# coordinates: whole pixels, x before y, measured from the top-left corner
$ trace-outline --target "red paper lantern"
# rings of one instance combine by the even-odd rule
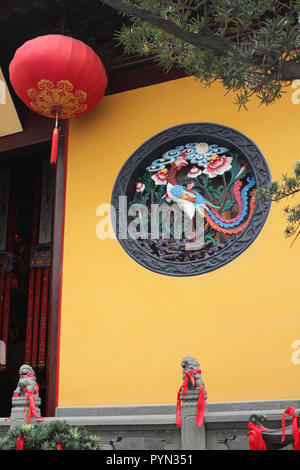
[[[56,162],[58,139],[58,119],[70,119],[83,115],[97,106],[104,95],[107,84],[107,76],[101,60],[89,46],[76,39],[61,35],[44,35],[28,41],[17,50],[9,67],[10,81],[16,93],[27,106],[34,111],[44,116],[56,119],[56,125],[53,134],[51,156],[51,164]]]

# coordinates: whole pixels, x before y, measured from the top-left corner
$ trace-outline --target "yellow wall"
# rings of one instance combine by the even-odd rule
[[[299,116],[300,107],[292,103],[293,88],[278,103],[267,108],[258,106],[256,100],[249,105],[249,110],[239,112],[232,94],[225,95],[220,84],[205,89],[190,77],[106,97],[97,109],[83,117],[70,122],[63,279],[58,406],[86,406],[175,403],[181,378],[180,362],[184,355],[192,355],[199,359],[210,402],[298,398],[300,387],[299,367],[292,360],[292,341],[299,339],[299,264],[300,240],[290,249],[290,241],[283,237],[285,221],[282,209],[287,204],[273,204],[268,220],[256,241],[239,257],[225,266],[208,274],[185,278],[168,277],[150,272],[131,259],[116,240],[99,240],[96,235],[97,218],[96,209],[101,203],[110,203],[113,185],[122,166],[136,148],[153,135],[169,127],[187,122],[214,122],[232,127],[247,135],[258,145],[268,162],[273,178],[277,178],[285,171],[289,172],[300,155],[299,136],[300,123]]]

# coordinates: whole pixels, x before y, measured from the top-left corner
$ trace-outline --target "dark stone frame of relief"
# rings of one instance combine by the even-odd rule
[[[146,251],[137,241],[129,237],[125,239],[119,237],[120,225],[119,196],[127,196],[129,201],[134,195],[137,178],[144,172],[146,167],[165,152],[179,145],[183,145],[189,142],[208,142],[228,147],[232,151],[237,152],[249,165],[254,173],[257,188],[271,181],[270,171],[265,159],[255,143],[246,136],[238,131],[227,126],[211,123],[186,123],[169,128],[155,135],[140,146],[125,163],[118,176],[113,189],[111,202],[115,210],[116,219],[112,213],[114,229],[118,240],[123,248],[137,263],[154,272],[161,274],[178,277],[200,275],[222,267],[236,258],[252,244],[262,229],[269,213],[271,202],[256,201],[255,208],[249,223],[243,232],[231,237],[231,242],[219,251],[211,255],[206,255],[202,260],[182,262],[162,260]]]

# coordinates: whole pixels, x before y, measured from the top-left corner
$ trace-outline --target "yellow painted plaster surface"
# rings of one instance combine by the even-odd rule
[[[293,88],[276,104],[264,109],[254,100],[247,111],[238,111],[232,94],[225,95],[220,84],[205,89],[191,77],[105,97],[97,109],[83,117],[70,122],[63,275],[59,384],[59,406],[88,406],[175,403],[181,380],[180,360],[187,354],[195,356],[200,363],[210,402],[299,398],[300,366],[292,361],[292,342],[300,337],[299,320],[299,265],[300,241],[290,249],[290,241],[283,237],[285,223],[283,208],[286,203],[274,204],[263,230],[247,251],[224,267],[207,274],[185,278],[168,277],[148,271],[130,258],[115,239],[99,240],[95,229],[101,218],[95,214],[99,205],[110,202],[113,185],[123,164],[144,141],[166,128],[188,122],[212,122],[232,127],[245,134],[257,144],[268,162],[273,179],[280,177],[282,172],[289,172],[294,162],[300,158],[300,107],[292,102]]]

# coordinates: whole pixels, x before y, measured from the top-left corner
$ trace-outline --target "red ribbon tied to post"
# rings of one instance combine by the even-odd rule
[[[187,395],[189,380],[195,389],[195,381],[194,374],[201,374],[201,370],[193,370],[191,371],[184,372],[184,379],[183,383],[180,388],[177,395],[176,423],[177,427],[181,428],[181,399],[180,394]],[[198,427],[202,427],[204,418],[205,406],[205,397],[204,386],[202,385],[200,386],[196,386],[196,388],[199,388],[199,394],[197,408],[196,422]]]
[[[300,415],[295,415],[295,408],[293,407],[288,407],[284,412],[282,416],[282,437],[281,442],[284,442],[285,438],[285,415],[288,415],[292,417],[292,422],[291,420],[292,426],[292,433],[294,442],[293,447],[294,450],[300,450],[300,429],[298,425],[297,419],[300,419]]]
[[[35,401],[33,393],[26,388],[25,390],[25,394],[26,400],[24,411],[25,412],[27,406],[27,402],[29,399],[29,409],[27,423],[28,424],[30,423],[31,415],[32,415],[39,421],[44,421],[44,418],[40,417],[37,413],[36,409],[35,408]]]
[[[259,426],[251,422],[248,425],[249,432],[247,433],[247,437],[249,437],[249,449],[252,450],[268,450],[262,435],[262,431],[264,430],[268,430],[269,429],[262,426]]]
[[[25,389],[25,394],[26,400],[25,404],[24,413],[25,413],[27,405],[28,399],[29,401],[29,409],[28,413],[27,424],[31,423],[30,422],[31,416],[32,415],[39,421],[44,421],[44,418],[40,417],[37,413],[36,409],[35,408],[35,402],[34,395],[38,395],[39,389],[37,382],[35,382],[36,386],[34,393],[26,388]],[[27,373],[26,376],[35,378],[35,374],[33,374]]]

